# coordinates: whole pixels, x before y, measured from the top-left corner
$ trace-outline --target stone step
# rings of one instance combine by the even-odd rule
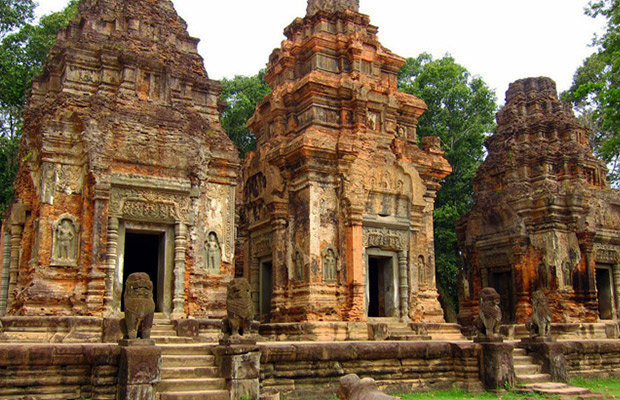
[[[204,367],[213,366],[214,360],[214,356],[210,355],[185,356],[175,355],[162,355],[162,368],[187,367]]]
[[[527,356],[527,354],[526,349],[517,347],[514,347],[513,350],[513,357],[518,356]]]
[[[515,364],[514,366],[515,374],[518,377],[524,375],[533,375],[538,374],[542,372],[542,366],[534,364],[519,365]]]
[[[151,335],[151,339],[155,340],[157,345],[174,344],[197,344],[203,342],[205,342],[203,338],[179,337],[175,336],[165,336]]]
[[[219,368],[214,366],[201,366],[199,367],[184,367],[162,368],[161,371],[161,376],[162,380],[173,379],[183,379],[187,378],[191,379],[204,378],[217,378],[219,374]]]
[[[513,360],[515,365],[520,364],[518,365],[533,364],[539,365],[540,364],[534,357],[530,356],[524,356],[520,355],[516,356],[513,355]]]
[[[158,345],[162,351],[162,355],[210,355],[212,346],[211,345],[193,344],[187,344],[184,343],[180,344],[164,344]]]
[[[550,382],[552,377],[548,374],[544,374],[540,373],[541,374],[521,375],[516,376],[517,382],[522,385],[530,384],[535,383],[541,383]]]
[[[567,384],[563,383],[549,382],[539,383],[524,385],[522,387],[539,393],[566,396],[580,396],[584,395],[591,394],[590,390],[586,388],[571,386]]]
[[[161,400],[229,400],[230,395],[228,391],[224,390],[212,390],[210,391],[198,391],[176,392],[168,392],[160,393],[159,398]]]
[[[157,392],[164,393],[169,392],[192,391],[225,390],[226,381],[222,378],[199,378],[191,379],[183,378],[181,379],[165,379],[156,384],[156,388]]]

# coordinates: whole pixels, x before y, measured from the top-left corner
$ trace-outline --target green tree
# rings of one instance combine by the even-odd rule
[[[598,50],[585,60],[582,66],[576,71],[571,88],[561,96],[563,100],[572,102],[581,119],[588,127],[592,129],[591,142],[595,154],[607,162],[610,167],[609,182],[616,186],[620,184],[620,0],[590,1],[585,13],[595,18],[600,17],[606,18],[607,24],[605,33],[599,37],[595,37],[594,43]]]
[[[271,92],[271,88],[263,79],[266,70],[261,70],[257,75],[251,76],[236,76],[232,79],[223,79],[221,83],[223,89],[221,97],[227,104],[221,118],[222,125],[227,134],[236,145],[239,150],[242,158],[247,152],[256,149],[256,139],[254,133],[250,132],[246,127],[247,122],[253,114],[256,106],[265,96]]]
[[[0,39],[7,32],[20,27],[33,19],[34,14],[34,10],[36,3],[32,0],[0,0]]]
[[[427,102],[428,110],[420,119],[418,129],[418,136],[436,136],[441,138],[446,158],[454,170],[442,183],[442,187],[437,196],[434,215],[435,247],[437,282],[443,304],[448,314],[455,311],[457,300],[457,278],[459,267],[457,252],[456,223],[460,217],[470,210],[472,203],[473,188],[472,183],[476,171],[485,156],[483,145],[488,134],[494,131],[495,125],[494,119],[497,106],[495,94],[480,77],[473,76],[461,65],[448,55],[436,60],[429,54],[423,53],[416,58],[409,58],[399,72],[398,82],[401,91],[415,95]]]
[[[59,29],[67,25],[77,12],[78,0],[71,0],[64,10],[44,16],[35,25],[27,23],[32,17],[32,2],[21,0],[1,0],[0,10],[14,10],[6,15],[0,13],[0,31],[3,35],[0,44],[0,202],[0,215],[12,200],[13,190],[12,186],[18,165],[17,154],[18,142],[21,135],[23,109],[25,105],[27,90],[31,87],[32,78],[41,73],[43,65],[50,49],[56,38],[56,34]],[[4,34],[10,28],[20,28],[15,32]]]

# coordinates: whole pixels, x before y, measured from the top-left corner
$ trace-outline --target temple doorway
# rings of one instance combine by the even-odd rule
[[[395,270],[396,272],[395,263],[396,257],[389,252],[375,251],[369,251],[367,259],[366,291],[367,311],[368,317],[392,317],[397,315],[396,286],[397,288]]]
[[[597,263],[595,271],[596,271],[596,284],[598,301],[599,311],[599,318],[602,320],[610,320],[614,319],[614,308],[613,306],[614,302],[612,272],[612,267]]]
[[[143,272],[148,274],[153,284],[153,289],[154,299],[156,306],[156,312],[165,312],[166,308],[164,303],[165,255],[165,233],[148,233],[127,231],[125,235],[123,271],[123,288],[127,279],[132,273]],[[121,310],[124,311],[124,301],[121,297]]]
[[[511,324],[516,322],[515,307],[515,300],[514,287],[511,269],[500,269],[498,270],[491,270],[489,273],[490,286],[494,288],[500,296],[502,315],[502,323]]]
[[[270,322],[271,312],[271,306],[273,287],[273,269],[272,260],[260,261],[259,280],[259,308],[260,320],[262,323],[266,323]]]

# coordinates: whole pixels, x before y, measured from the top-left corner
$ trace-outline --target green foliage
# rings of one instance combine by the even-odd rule
[[[71,0],[64,10],[42,17],[36,25],[29,24],[32,14],[33,3],[25,0],[0,0],[0,33],[5,33],[2,29],[19,28],[17,31],[4,35],[0,44],[0,215],[12,200],[13,190],[13,181],[18,167],[17,152],[18,144],[21,133],[23,108],[26,102],[26,94],[31,84],[32,78],[41,73],[42,66],[52,45],[56,38],[56,34],[59,29],[67,25],[77,12],[78,0]],[[14,10],[9,14],[5,15],[3,10]]]
[[[576,386],[581,387],[587,388],[594,392],[602,393],[606,396],[620,396],[620,379],[612,377],[607,378],[574,378],[570,380],[569,384]]]
[[[7,32],[20,27],[25,23],[31,21],[34,15],[34,10],[36,3],[32,0],[0,0],[0,38]]]
[[[472,181],[478,168],[484,157],[483,144],[487,134],[495,130],[494,118],[497,107],[495,94],[480,77],[473,76],[461,65],[448,55],[435,61],[431,55],[424,53],[415,58],[409,58],[398,74],[399,90],[418,96],[428,104],[428,111],[419,119],[418,136],[439,136],[442,141],[442,148],[454,171],[443,182],[436,200],[434,218],[437,282],[444,302],[457,304],[457,279],[459,264],[456,248],[456,236],[455,229],[457,220],[471,208],[473,191]]]
[[[591,144],[596,155],[605,160],[610,167],[609,181],[616,186],[620,183],[620,0],[615,0],[590,1],[585,13],[595,18],[602,17],[607,19],[607,25],[606,32],[600,37],[595,38],[594,43],[597,47],[597,51],[585,60],[582,66],[576,71],[571,88],[561,96],[564,101],[570,101],[575,107],[583,123],[593,131],[591,137]]]
[[[236,76],[232,79],[222,79],[222,86],[223,89],[221,97],[227,104],[221,118],[222,126],[227,134],[236,145],[239,150],[242,158],[247,152],[256,149],[256,140],[255,135],[246,128],[246,123],[254,113],[256,105],[267,95],[272,91],[263,78],[266,70],[261,70],[257,75],[251,76]]]

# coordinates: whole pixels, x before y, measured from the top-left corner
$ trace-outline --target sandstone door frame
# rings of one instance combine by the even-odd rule
[[[157,290],[154,294],[154,298],[157,310],[168,317],[172,312],[173,287],[174,275],[174,225],[166,224],[147,223],[127,220],[120,220],[119,225],[118,248],[118,261],[115,280],[120,283],[120,294],[124,293],[124,275],[125,265],[126,237],[127,233],[150,235],[156,235],[160,237],[160,241],[158,251],[157,282],[153,282]],[[118,311],[120,312],[120,299],[115,299],[114,303],[119,305]],[[114,295],[118,295],[117,290]]]
[[[261,322],[268,322],[271,318],[271,305],[273,297],[274,278],[273,261],[272,257],[264,257],[258,259],[259,268],[258,271],[258,317]],[[267,283],[266,267],[269,264],[269,275],[270,279]],[[266,321],[263,321],[263,316],[266,316]],[[264,287],[269,283],[270,288]]]
[[[385,297],[384,302],[384,309],[385,317],[400,317],[402,312],[399,300],[400,296],[399,289],[399,251],[386,250],[376,247],[370,247],[365,249],[364,262],[364,285],[365,289],[364,298],[364,305],[365,315],[369,318],[370,294],[370,262],[371,258],[376,259],[382,259],[390,264],[387,270],[382,267],[378,273],[383,273],[383,291],[379,290]]]
[[[618,312],[616,302],[617,304],[616,291],[617,285],[614,278],[614,265],[605,263],[596,262],[595,267],[595,277],[597,294],[597,298],[599,314],[599,319],[604,320],[616,320]],[[600,288],[599,276],[606,276],[607,286],[602,294]],[[605,318],[603,318],[603,314],[601,311],[601,307],[603,306],[602,301],[608,302],[609,316],[606,311],[604,314]]]

